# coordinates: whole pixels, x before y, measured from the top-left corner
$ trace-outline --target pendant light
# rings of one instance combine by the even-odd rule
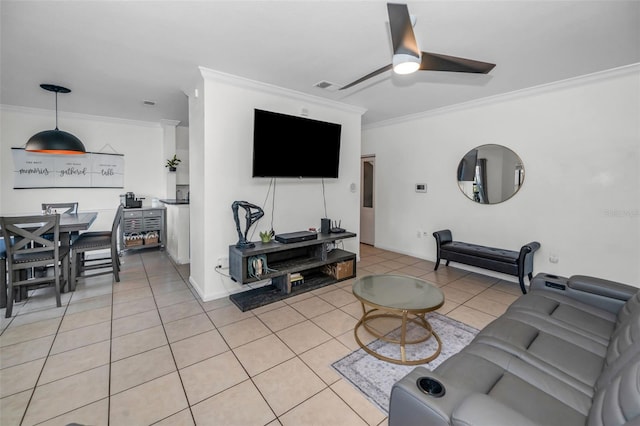
[[[45,90],[55,92],[56,125],[55,129],[42,131],[32,136],[28,141],[25,148],[26,151],[50,154],[60,154],[64,155],[85,154],[86,152],[84,145],[77,137],[67,132],[58,129],[58,110],[57,99],[58,93],[71,93],[70,89],[56,85],[46,84],[41,84],[40,87]]]

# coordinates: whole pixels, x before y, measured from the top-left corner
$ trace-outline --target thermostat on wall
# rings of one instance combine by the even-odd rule
[[[426,193],[427,191],[427,185],[424,183],[419,183],[415,184],[415,191],[421,193]]]

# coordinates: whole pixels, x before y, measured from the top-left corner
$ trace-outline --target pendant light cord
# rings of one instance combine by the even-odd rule
[[[58,93],[56,90],[55,95],[55,102],[56,120],[56,125],[55,130],[59,130],[58,127]]]

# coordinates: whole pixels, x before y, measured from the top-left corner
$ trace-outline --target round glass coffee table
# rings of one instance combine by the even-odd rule
[[[425,317],[426,313],[436,310],[444,304],[444,296],[440,288],[414,277],[399,275],[371,275],[356,279],[352,287],[354,296],[362,303],[363,316],[356,325],[354,329],[355,340],[363,350],[377,358],[389,362],[405,365],[414,365],[426,363],[436,358],[440,353],[442,345],[441,339],[433,329]],[[393,358],[380,354],[363,343],[358,336],[359,327],[364,327],[367,331],[376,337],[387,342],[399,344],[400,352],[400,358]],[[430,356],[419,359],[406,360],[406,354],[405,345],[424,342],[432,337],[436,340],[437,348]],[[371,322],[378,318],[396,318],[401,320],[401,327],[399,339],[380,332],[371,326]],[[417,339],[407,340],[407,323],[413,323],[425,330]]]

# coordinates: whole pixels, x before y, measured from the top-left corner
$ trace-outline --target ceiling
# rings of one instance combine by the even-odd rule
[[[640,62],[640,1],[482,1],[408,1],[409,13],[418,17],[414,31],[421,50],[496,63],[496,68],[487,75],[419,71],[413,75],[400,76],[387,72],[345,91],[327,91],[313,86],[322,80],[343,86],[390,62],[392,52],[385,1],[8,1],[0,1],[1,23],[0,104],[54,109],[53,95],[39,88],[40,83],[60,84],[73,90],[71,94],[59,96],[59,111],[150,121],[169,119],[188,124],[188,96],[195,84],[199,66],[366,108],[363,125]],[[155,107],[145,106],[143,100],[156,101]]]

